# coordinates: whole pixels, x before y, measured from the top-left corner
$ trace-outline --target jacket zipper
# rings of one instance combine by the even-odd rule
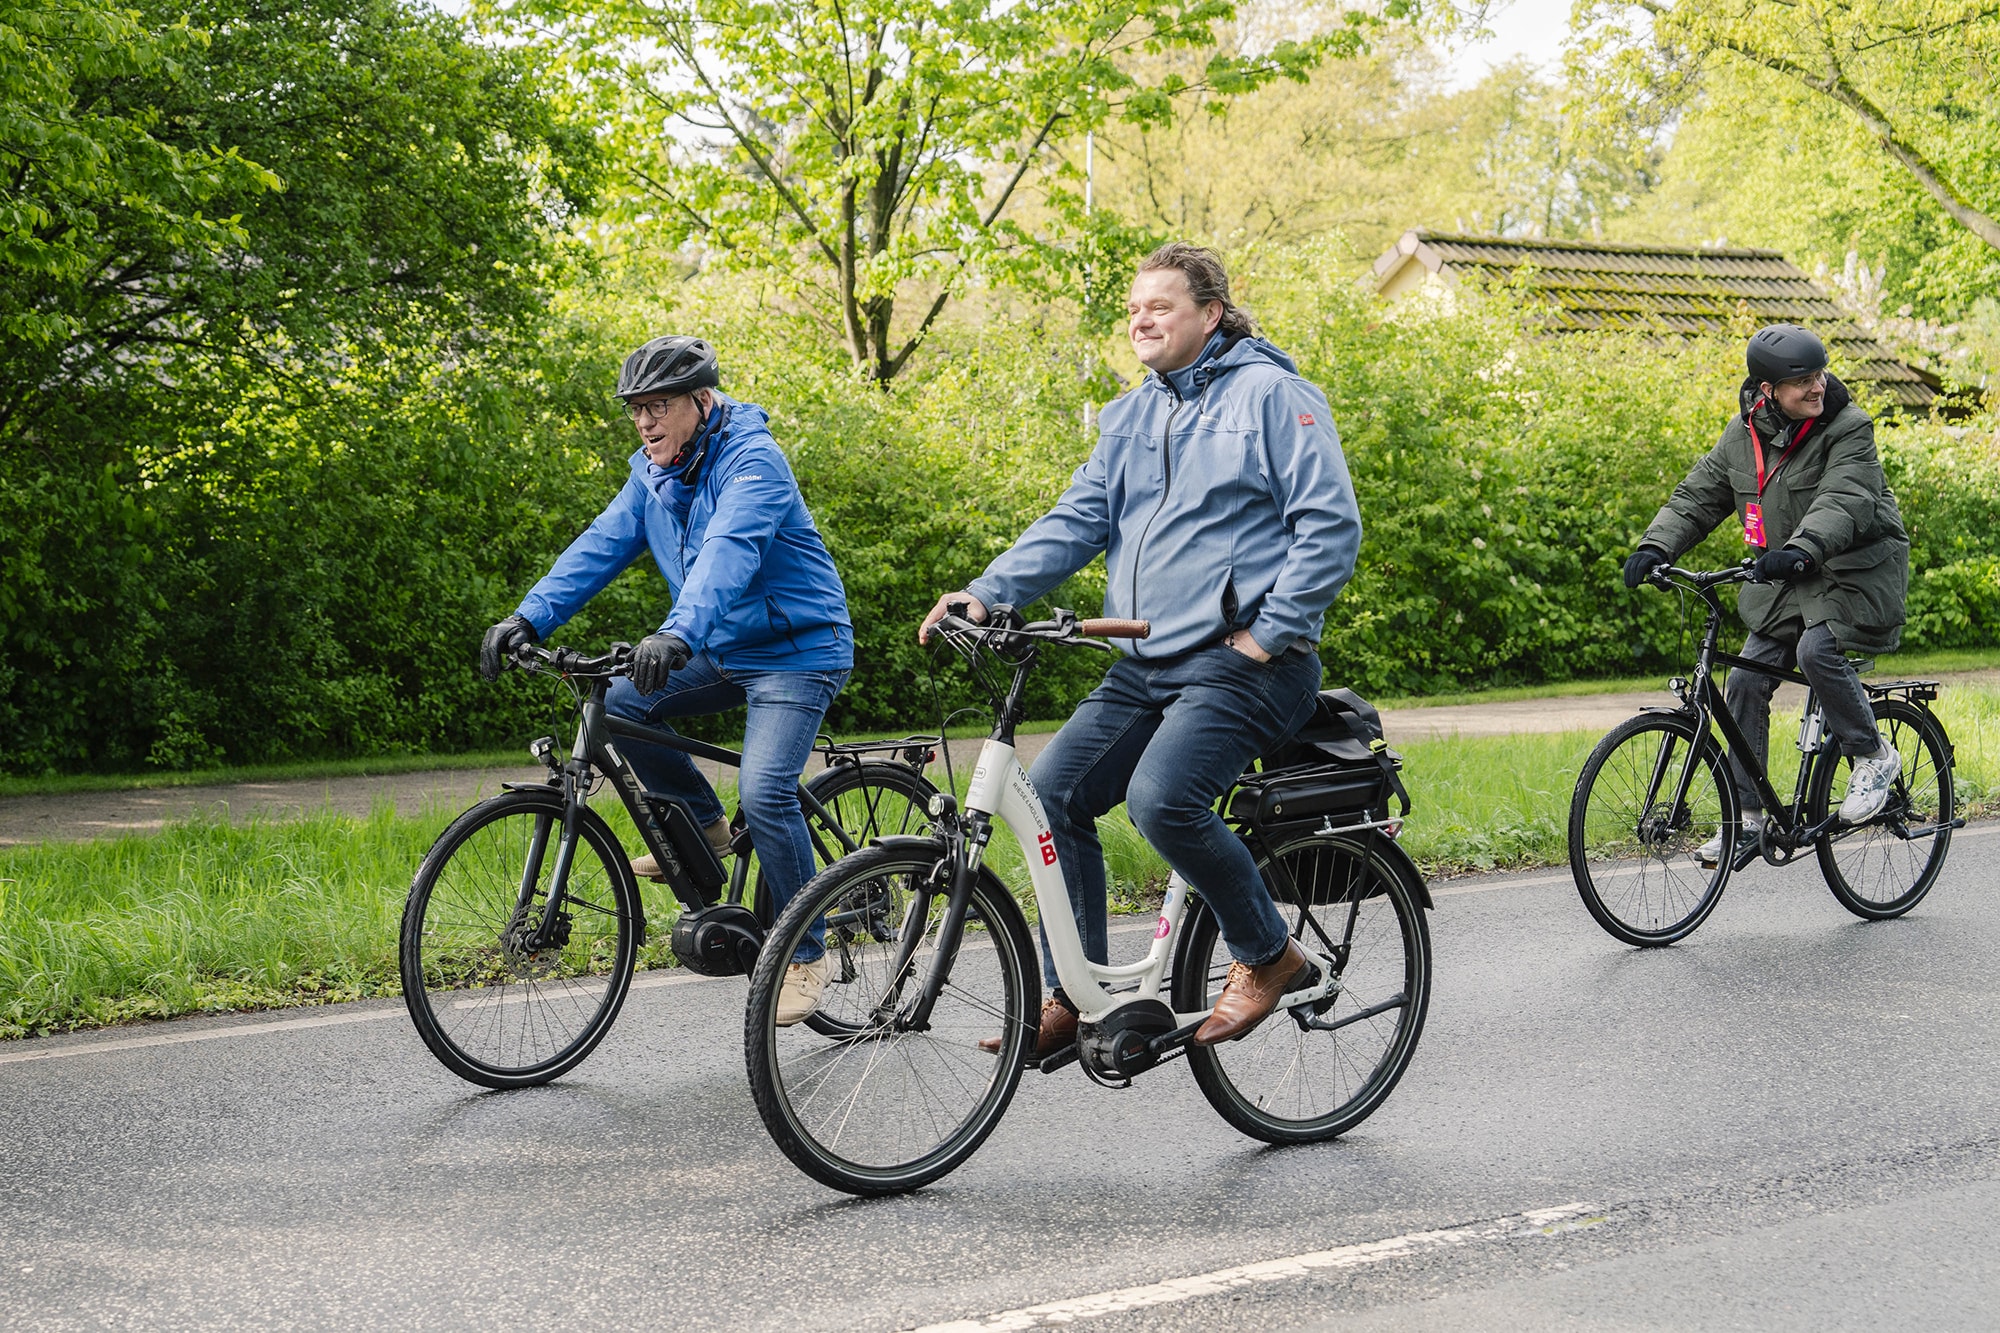
[[[1137,596],[1138,574],[1145,543],[1152,527],[1170,497],[1173,474],[1171,451],[1172,428],[1182,407],[1188,403],[1175,392],[1175,402],[1163,431],[1162,444],[1163,478],[1162,497],[1143,529],[1134,550],[1131,584],[1131,614],[1137,619],[1139,609]],[[1201,406],[1214,377],[1211,378],[1194,404],[1199,420]],[[1169,383],[1168,392],[1174,392]]]

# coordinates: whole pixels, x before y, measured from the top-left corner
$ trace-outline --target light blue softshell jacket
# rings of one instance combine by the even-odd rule
[[[1024,605],[1044,595],[1102,551],[1107,561],[1106,615],[1151,621],[1152,633],[1145,641],[1117,641],[1129,655],[1164,658],[1214,643],[1236,629],[1247,629],[1267,653],[1318,642],[1328,606],[1353,573],[1362,531],[1357,504],[1327,399],[1278,348],[1256,337],[1231,342],[1215,339],[1180,387],[1155,374],[1102,409],[1099,442],[1056,504],[967,588],[982,603]]]
[[[518,610],[544,639],[638,558],[650,552],[672,593],[672,608],[659,630],[679,635],[695,652],[706,650],[723,665],[766,670],[835,670],[853,666],[853,635],[841,580],[761,408],[717,396],[730,407],[727,421],[693,488],[648,460],[642,449],[632,454],[628,479],[617,496],[524,598]]]

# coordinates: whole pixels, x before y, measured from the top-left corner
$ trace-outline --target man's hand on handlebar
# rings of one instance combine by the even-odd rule
[[[490,682],[498,679],[507,661],[513,659],[521,646],[537,644],[538,635],[532,623],[519,614],[514,614],[489,628],[483,638],[479,654],[479,671],[483,678]]]
[[[1628,589],[1636,589],[1650,578],[1656,570],[1669,566],[1671,561],[1665,552],[1653,546],[1642,545],[1625,561],[1623,573],[1625,585]]]
[[[651,695],[665,686],[672,672],[686,666],[693,654],[688,644],[676,634],[660,632],[646,636],[632,653],[629,674],[633,686],[643,695]]]
[[[918,636],[919,645],[928,643],[938,622],[948,614],[959,613],[964,619],[977,623],[985,622],[989,609],[980,601],[968,593],[960,591],[946,594],[940,598],[922,622]]]

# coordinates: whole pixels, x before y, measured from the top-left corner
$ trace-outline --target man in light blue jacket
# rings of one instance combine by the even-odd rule
[[[919,633],[925,638],[949,602],[968,602],[974,620],[996,605],[1030,603],[1101,553],[1107,560],[1106,616],[1150,620],[1151,637],[1123,644],[1126,652],[1034,763],[1030,776],[1046,807],[1087,956],[1107,960],[1106,869],[1094,822],[1123,800],[1136,827],[1212,906],[1234,961],[1214,1012],[1193,1039],[1205,1045],[1243,1037],[1312,974],[1303,954],[1290,938],[1249,853],[1212,807],[1253,758],[1296,730],[1311,715],[1322,672],[1316,649],[1326,609],[1353,572],[1361,534],[1358,509],[1326,397],[1230,301],[1226,271],[1213,251],[1175,242],[1143,260],[1128,301],[1128,333],[1148,376],[1102,411],[1100,440],[1057,503],[963,591],[941,597]],[[1044,1006],[1037,1049],[1043,1056],[1073,1041],[1078,1021],[1044,952],[1051,998]]]
[[[673,595],[670,614],[635,649],[630,676],[613,682],[607,711],[648,725],[748,705],[739,800],[767,882],[780,909],[815,871],[812,845],[796,789],[825,712],[846,681],[853,663],[853,635],[842,584],[762,409],[721,394],[715,351],[702,340],[683,336],[655,338],[626,359],[617,387],[641,439],[620,493],[523,599],[516,613],[489,629],[481,648],[481,672],[493,680],[516,647],[551,634],[629,565],[650,554]],[[716,793],[686,754],[627,739],[620,747],[645,788],[685,800],[720,854],[729,850],[728,820]],[[780,1024],[799,1022],[815,1007],[830,968],[817,941],[807,940],[788,969],[779,1008]],[[657,878],[660,871],[650,854],[632,863],[636,874]]]

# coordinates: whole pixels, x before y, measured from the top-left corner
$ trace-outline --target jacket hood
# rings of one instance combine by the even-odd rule
[[[1829,373],[1826,378],[1826,401],[1819,418],[1823,422],[1830,421],[1852,402],[1852,396],[1841,381]],[[1755,375],[1746,377],[1739,391],[1739,399],[1742,416],[1747,420],[1759,397],[1760,380]]]

